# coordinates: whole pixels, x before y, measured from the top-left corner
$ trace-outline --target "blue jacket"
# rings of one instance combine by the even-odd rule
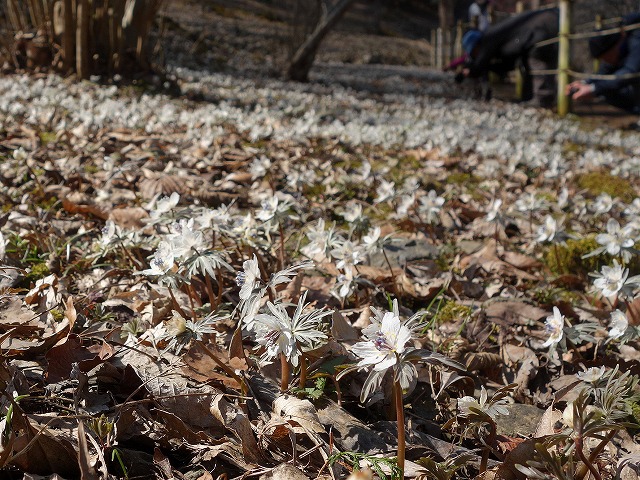
[[[625,40],[621,46],[621,58],[618,65],[610,65],[602,62],[598,74],[620,75],[634,73],[640,73],[640,28],[634,30],[628,31]],[[621,79],[602,80],[594,79],[588,80],[588,83],[592,83],[595,87],[594,94],[599,95],[618,90],[628,85],[640,83],[640,78],[619,78]],[[636,13],[623,17],[622,25],[628,25],[640,23],[640,13]]]

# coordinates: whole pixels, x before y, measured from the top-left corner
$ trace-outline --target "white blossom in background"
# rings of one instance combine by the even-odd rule
[[[236,277],[236,282],[239,287],[241,287],[239,295],[241,300],[247,300],[251,294],[260,284],[260,271],[258,261],[255,253],[252,258],[243,262],[243,271],[238,273]]]
[[[557,202],[556,204],[558,209],[561,210],[565,209],[568,206],[569,202],[569,191],[567,187],[566,186],[561,189],[561,190],[557,197]]]
[[[482,385],[479,400],[477,400],[471,396],[465,396],[457,400],[458,411],[461,417],[468,417],[474,413],[472,409],[480,411],[491,417],[495,421],[498,416],[503,415],[508,415],[509,411],[506,407],[509,403],[508,398],[502,398],[494,402],[488,401],[488,395],[486,389]]]
[[[608,266],[606,265],[602,267],[601,272],[590,274],[595,278],[594,283],[594,287],[600,291],[603,296],[610,298],[617,296],[631,297],[633,294],[633,289],[638,286],[639,276],[629,277],[629,269],[620,264],[614,259],[614,266]]]
[[[331,257],[337,260],[336,265],[337,269],[351,270],[354,266],[363,262],[366,258],[365,252],[362,246],[350,240],[346,240],[330,251]]]
[[[620,255],[625,263],[629,262],[633,253],[631,250],[635,243],[638,237],[638,231],[631,225],[621,227],[618,221],[614,218],[610,218],[606,226],[607,232],[596,235],[596,242],[602,246],[587,256],[596,255],[605,252],[612,256],[616,256]]]
[[[415,205],[416,199],[416,194],[413,192],[407,193],[400,196],[394,213],[393,214],[393,218],[401,220],[408,217],[410,209]]]
[[[150,262],[150,268],[139,273],[149,276],[162,276],[171,270],[175,264],[175,255],[174,250],[170,242],[165,241],[161,241],[158,246]]]
[[[374,200],[374,204],[381,203],[390,200],[394,198],[396,194],[396,190],[395,183],[391,181],[381,180],[377,188],[376,192],[377,196]]]
[[[603,366],[599,367],[592,367],[585,370],[576,374],[577,378],[586,383],[595,384],[599,382],[603,377],[607,369]]]
[[[352,224],[362,223],[365,219],[362,205],[358,202],[354,201],[350,201],[344,206],[344,210],[338,213],[349,223]]]
[[[205,239],[201,231],[194,227],[194,219],[182,219],[171,226],[171,233],[166,238],[171,243],[176,260],[183,260],[198,252],[200,252],[206,249]]]
[[[176,192],[174,192],[168,197],[164,196],[159,198],[154,202],[152,201],[149,208],[150,210],[150,217],[153,219],[157,219],[161,217],[165,214],[171,211],[178,203],[180,199],[180,195]]]
[[[613,339],[618,339],[622,337],[628,329],[629,323],[626,315],[620,310],[617,309],[611,312],[610,318],[611,318],[609,326],[608,336]]]
[[[427,194],[419,198],[418,213],[425,222],[429,224],[439,223],[440,219],[440,213],[445,202],[445,199],[437,194],[434,190],[430,190]]]
[[[547,317],[545,323],[545,331],[548,335],[548,339],[542,344],[542,347],[547,347],[554,348],[562,339],[564,330],[565,316],[561,314],[558,308],[554,306],[553,309],[553,314]]]
[[[595,215],[599,215],[609,213],[613,207],[615,203],[613,198],[608,194],[602,192],[595,200],[591,206],[591,209]]]
[[[501,209],[503,203],[501,199],[494,199],[490,204],[487,210],[486,217],[487,222],[493,222],[495,221],[500,222],[502,218]]]
[[[540,198],[533,192],[530,192],[523,195],[516,200],[514,205],[517,211],[524,213],[533,213],[538,211],[545,207],[547,202]]]
[[[255,180],[266,176],[269,172],[272,166],[272,161],[263,155],[258,158],[255,158],[251,164],[249,170],[251,174],[252,180]]]
[[[636,197],[633,201],[624,208],[623,213],[628,216],[635,217],[640,216],[640,197]]]
[[[549,215],[545,218],[545,222],[537,228],[537,233],[536,242],[542,243],[545,242],[556,242],[564,240],[562,228],[562,222],[559,222]]]

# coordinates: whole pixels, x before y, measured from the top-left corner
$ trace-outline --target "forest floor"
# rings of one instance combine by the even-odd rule
[[[399,478],[399,457],[405,457],[405,477],[478,479],[637,478],[640,422],[640,138],[633,119],[594,105],[566,118],[510,101],[511,86],[497,86],[494,101],[473,101],[473,86],[453,84],[451,76],[420,64],[351,62],[325,50],[306,85],[280,80],[274,22],[225,7],[186,11],[191,1],[166,13],[165,61],[181,92],[169,96],[136,84],[120,88],[98,82],[76,82],[53,75],[11,75],[0,78],[0,342],[1,472],[5,478],[140,478],[216,479]],[[398,417],[406,433],[407,450],[399,455]],[[414,38],[393,43],[398,55]],[[348,42],[337,33],[333,45]]]

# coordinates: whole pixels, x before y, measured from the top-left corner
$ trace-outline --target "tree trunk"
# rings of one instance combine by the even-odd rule
[[[289,65],[287,75],[289,79],[303,82],[308,81],[308,75],[313,63],[318,49],[322,41],[329,32],[355,0],[339,0],[330,10],[322,15],[316,27],[312,33],[296,51]]]

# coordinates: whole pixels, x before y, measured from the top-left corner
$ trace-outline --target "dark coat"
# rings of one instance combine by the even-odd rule
[[[603,74],[623,75],[633,73],[640,73],[640,29],[636,29],[627,32],[625,40],[621,46],[621,58],[618,65],[610,65],[602,62],[598,73]],[[595,86],[594,94],[598,95],[605,95],[610,92],[617,91],[629,85],[635,85],[640,84],[640,78],[619,78],[621,79],[601,80],[593,79],[588,81]],[[640,23],[640,13],[636,13],[623,17],[622,25],[630,25]]]
[[[514,69],[519,59],[526,65],[529,57],[535,58],[545,62],[549,68],[554,68],[557,63],[557,43],[540,47],[535,46],[538,42],[557,37],[559,28],[559,10],[554,8],[523,13],[491,26],[485,31],[474,55],[467,64],[471,77],[480,77],[491,71],[503,74]]]

